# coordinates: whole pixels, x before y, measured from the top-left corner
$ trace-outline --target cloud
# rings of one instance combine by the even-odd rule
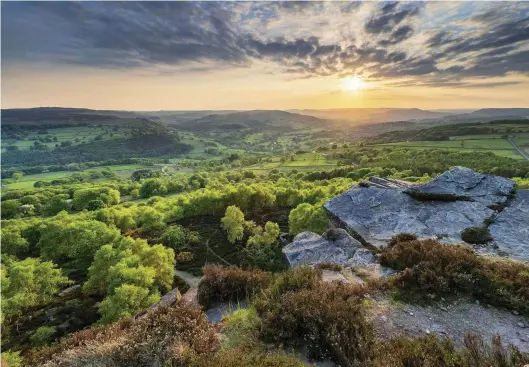
[[[437,3],[427,12],[428,6],[423,3],[388,2],[384,3],[283,1],[278,2],[3,2],[2,7],[2,60],[3,64],[40,63],[63,64],[97,68],[131,68],[158,67],[167,73],[171,67],[191,71],[267,64],[271,70],[300,78],[360,74],[373,79],[410,78],[416,84],[465,85],[464,79],[506,75],[510,73],[529,74],[529,3],[517,3],[501,6],[478,3]],[[436,14],[446,8],[450,10],[441,22],[435,23]]]
[[[389,33],[404,20],[418,15],[421,9],[421,6],[408,7],[403,9],[398,10],[398,3],[390,3],[383,6],[378,14],[374,16],[366,23],[364,27],[367,32],[375,34],[384,33]]]

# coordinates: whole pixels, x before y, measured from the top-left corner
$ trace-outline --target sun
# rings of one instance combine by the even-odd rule
[[[355,77],[350,77],[342,79],[341,82],[341,86],[342,90],[352,92],[354,92],[362,90],[366,87],[366,83],[359,77],[357,76],[353,76]]]

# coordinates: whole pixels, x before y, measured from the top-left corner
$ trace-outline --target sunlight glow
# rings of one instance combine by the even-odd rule
[[[352,77],[350,77],[342,79],[341,82],[341,87],[343,91],[354,92],[359,91],[365,89],[366,85],[366,84],[360,77],[356,76]]]

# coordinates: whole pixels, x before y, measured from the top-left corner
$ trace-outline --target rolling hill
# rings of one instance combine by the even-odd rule
[[[316,117],[277,110],[257,110],[253,111],[246,111],[230,113],[217,114],[213,114],[194,120],[187,121],[178,125],[181,128],[194,131],[244,130],[259,131],[268,131],[285,132],[309,128],[322,128],[326,126],[327,122]]]

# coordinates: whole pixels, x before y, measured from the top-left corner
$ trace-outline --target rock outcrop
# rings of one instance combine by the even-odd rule
[[[402,232],[414,233],[419,237],[441,237],[448,242],[461,242],[460,234],[466,228],[480,225],[495,212],[480,202],[462,201],[426,201],[416,200],[402,190],[398,189],[387,189],[375,187],[360,187],[354,186],[349,190],[325,203],[324,207],[340,221],[367,241],[376,246],[385,246],[394,234]]]
[[[352,237],[344,229],[332,229],[321,235],[310,232],[302,232],[295,237],[292,243],[281,249],[286,256],[290,266],[309,265],[324,262],[333,262],[339,264],[343,264],[354,255],[357,250],[362,247],[361,243],[356,240]]]
[[[495,217],[494,223],[489,226],[489,230],[497,245],[500,251],[512,258],[518,260],[529,261],[529,190],[518,190],[514,198],[506,208]]]
[[[408,184],[402,181],[372,177],[366,184],[352,186],[349,190],[325,203],[324,207],[340,222],[359,235],[367,242],[376,246],[385,246],[394,234],[405,232],[413,233],[420,238],[438,238],[445,243],[462,243],[461,234],[466,228],[486,226],[490,218],[494,223],[488,227],[494,241],[488,246],[479,248],[480,253],[505,255],[518,260],[529,261],[529,190],[518,190],[513,199],[509,199],[515,185],[513,181],[503,177],[481,174],[465,167],[456,167],[425,184],[421,185]]]
[[[511,180],[498,176],[481,174],[465,167],[456,167],[438,176],[428,183],[407,188],[404,192],[412,194],[419,193],[435,195],[443,195],[452,196],[459,199],[466,199],[482,203],[486,205],[502,204],[506,201],[508,196],[513,190],[515,183]]]

